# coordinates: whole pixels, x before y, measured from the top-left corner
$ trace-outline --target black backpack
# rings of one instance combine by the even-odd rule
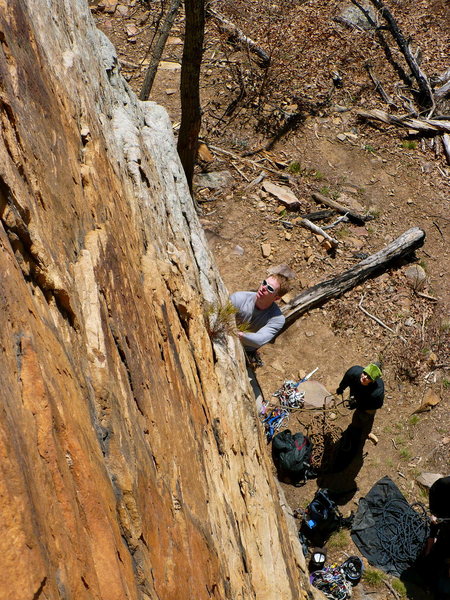
[[[319,489],[311,502],[306,508],[300,531],[303,533],[307,540],[316,545],[323,545],[330,535],[335,531],[344,526],[348,526],[347,519],[343,518],[334,500],[331,498],[327,489]]]
[[[293,435],[288,428],[274,436],[272,443],[272,455],[275,466],[276,466],[279,479],[296,485],[316,476],[311,466],[310,461],[312,449],[312,444],[308,437],[300,432]]]

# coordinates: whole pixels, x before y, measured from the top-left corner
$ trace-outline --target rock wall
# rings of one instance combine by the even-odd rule
[[[140,103],[119,74],[114,48],[92,23],[86,0],[0,0],[0,226],[1,362],[0,487],[2,572],[0,598],[9,600],[54,599],[273,599],[307,598],[301,583],[304,562],[295,535],[285,518],[257,420],[240,349],[233,337],[212,344],[205,327],[204,304],[227,297],[196,217],[176,152],[170,123],[164,110],[150,102]]]

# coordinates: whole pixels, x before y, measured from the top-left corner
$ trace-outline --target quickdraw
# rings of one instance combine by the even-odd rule
[[[344,571],[339,567],[327,567],[322,570],[316,571],[310,575],[310,580],[312,585],[323,592],[325,596],[331,600],[346,600],[352,596],[352,584],[346,579]]]
[[[263,423],[265,427],[267,442],[271,441],[275,434],[287,421],[289,417],[289,413],[286,409],[280,408],[273,408],[268,412],[267,417],[263,419]]]
[[[298,390],[298,384],[293,381],[288,380],[283,383],[282,387],[272,394],[273,397],[277,397],[279,399],[281,406],[289,408],[302,408],[304,405],[304,401],[305,393]]]

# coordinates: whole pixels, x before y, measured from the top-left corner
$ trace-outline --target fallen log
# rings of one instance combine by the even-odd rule
[[[293,300],[282,309],[286,322],[282,331],[288,328],[296,319],[309,310],[323,304],[329,300],[340,296],[347,291],[369,278],[385,272],[397,259],[411,255],[415,250],[423,245],[425,238],[425,232],[418,227],[414,227],[404,233],[383,249],[365,259],[342,274],[318,284],[296,296]]]
[[[339,212],[339,213],[347,215],[350,221],[354,223],[362,226],[365,222],[373,219],[373,216],[369,215],[361,215],[352,210],[329,198],[318,193],[312,193],[312,198],[318,203],[322,204]]]
[[[445,133],[442,137],[442,139],[444,150],[446,157],[447,162],[450,166],[450,135]]]
[[[336,210],[332,209],[330,210],[324,210],[307,213],[300,216],[303,218],[313,222],[316,221],[324,220],[335,216],[336,214]]]
[[[234,24],[212,8],[208,6],[206,14],[217,22],[219,27],[224,33],[228,34],[231,40],[242,47],[246,47],[253,53],[257,55],[260,60],[260,67],[267,68],[270,64],[270,56],[250,38],[247,36]]]
[[[414,129],[418,131],[437,134],[443,131],[450,132],[450,121],[437,119],[420,119],[391,115],[378,109],[374,109],[369,111],[357,111],[357,115],[362,118],[379,120],[388,124],[396,125],[410,129]]]

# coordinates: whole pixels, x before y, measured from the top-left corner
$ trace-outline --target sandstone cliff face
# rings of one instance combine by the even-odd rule
[[[304,564],[294,533],[284,519],[244,371],[241,351],[233,338],[212,345],[205,329],[203,303],[226,296],[198,223],[175,150],[170,123],[162,107],[138,101],[119,74],[113,47],[94,27],[85,0],[0,0],[0,216],[1,372],[0,481],[2,575],[0,599],[139,599],[230,598],[286,599],[306,597],[299,581]]]

